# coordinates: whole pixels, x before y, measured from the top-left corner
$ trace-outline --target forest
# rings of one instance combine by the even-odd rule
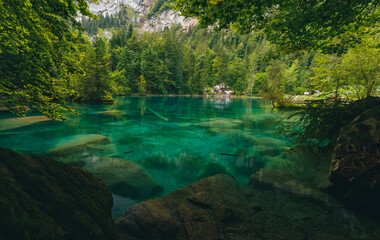
[[[288,99],[295,95],[301,95],[305,92],[321,92],[319,98],[341,97],[345,99],[361,99],[367,96],[379,96],[380,40],[379,27],[373,22],[379,11],[372,14],[372,22],[367,19],[360,29],[360,38],[350,29],[343,30],[349,40],[341,44],[324,44],[321,37],[321,47],[307,46],[303,49],[290,51],[274,41],[268,41],[274,36],[266,32],[269,28],[244,34],[244,29],[235,26],[202,28],[202,17],[199,26],[184,33],[180,26],[173,26],[161,32],[140,32],[135,23],[128,23],[134,16],[126,6],[115,16],[102,16],[97,19],[85,18],[81,24],[71,19],[73,26],[77,26],[77,30],[71,30],[62,35],[61,28],[50,26],[49,21],[59,21],[46,14],[42,15],[25,5],[29,11],[18,12],[6,5],[2,5],[2,10],[12,16],[22,13],[27,21],[20,20],[20,31],[25,33],[19,42],[2,41],[1,72],[3,76],[2,93],[6,96],[4,103],[15,111],[22,115],[28,102],[35,105],[42,113],[56,119],[63,117],[62,113],[72,110],[64,103],[68,101],[99,102],[112,100],[112,95],[136,95],[157,94],[198,95],[218,84],[223,83],[231,87],[236,95],[249,95],[258,94],[276,101],[278,106],[284,105],[284,99]],[[156,1],[148,16],[175,6],[173,1]],[[47,80],[45,85],[40,83],[29,87],[29,83],[42,78]],[[27,82],[21,86],[18,82],[25,76],[29,76]],[[70,25],[58,22],[65,28],[70,29]],[[12,26],[3,22],[4,26],[12,30]],[[60,45],[55,50],[51,43]],[[88,13],[84,13],[91,17],[96,17]],[[35,98],[39,93],[40,99]]]
[[[122,0],[0,0],[0,239],[51,240],[82,239],[126,239],[188,240],[231,239],[380,240],[380,0],[372,0]]]

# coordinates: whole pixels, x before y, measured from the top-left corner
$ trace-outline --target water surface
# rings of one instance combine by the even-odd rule
[[[235,177],[240,184],[247,185],[249,176],[261,168],[280,169],[307,180],[316,185],[323,184],[327,177],[328,165],[316,160],[311,156],[306,159],[302,159],[292,156],[288,148],[292,146],[291,140],[281,136],[276,136],[275,131],[281,119],[280,114],[272,110],[270,102],[259,99],[244,99],[188,97],[116,97],[114,105],[74,105],[79,113],[62,122],[50,121],[20,123],[14,120],[15,116],[5,112],[0,113],[0,146],[12,149],[23,154],[35,154],[44,155],[54,148],[93,136],[103,135],[110,141],[105,144],[74,153],[69,159],[81,159],[90,157],[112,157],[130,160],[142,166],[154,180],[164,188],[163,195],[189,184],[201,178],[220,172],[225,172]],[[115,206],[113,210],[114,217],[120,217],[128,207],[140,201],[114,195]]]

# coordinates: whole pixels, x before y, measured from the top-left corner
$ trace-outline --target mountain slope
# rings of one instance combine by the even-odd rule
[[[165,27],[169,27],[173,25],[180,24],[185,31],[196,26],[198,22],[196,18],[186,18],[182,16],[179,16],[179,12],[174,12],[172,9],[173,0],[99,0],[98,3],[89,3],[89,10],[102,18],[112,18],[118,16],[123,9],[124,6],[133,12],[133,17],[129,16],[128,19],[124,19],[120,22],[132,22],[143,31],[162,31]],[[119,26],[119,24],[115,24],[110,23],[104,28],[109,28]],[[125,14],[120,18],[127,18]],[[94,29],[92,31],[88,31],[92,34]]]

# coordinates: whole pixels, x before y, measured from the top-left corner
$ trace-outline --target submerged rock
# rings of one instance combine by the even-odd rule
[[[145,199],[153,196],[163,191],[163,188],[156,183],[144,170],[141,166],[131,161],[117,158],[92,158],[83,168],[87,170],[96,176],[104,179],[108,188],[114,193],[125,197],[129,197],[133,199]]]
[[[249,185],[252,187],[262,187],[271,189],[275,189],[292,194],[297,196],[309,198],[319,202],[321,202],[329,206],[338,206],[337,202],[327,194],[319,190],[307,182],[301,179],[295,177],[283,171],[266,169],[261,169],[260,171],[254,174],[250,178]]]
[[[124,216],[117,221],[117,227],[119,235],[122,239],[152,239],[161,240],[178,239],[215,239],[219,238],[220,223],[238,221],[242,210],[241,207],[247,205],[248,201],[234,180],[226,175],[218,175],[216,176],[207,178],[176,191],[162,198],[147,201],[134,206],[128,210]]]
[[[294,166],[289,165],[288,167],[284,166],[276,166],[270,167],[265,167],[272,169],[280,169],[301,178],[306,179],[320,189],[325,189],[332,185],[329,179],[328,172],[331,160],[331,156],[332,152],[330,148],[313,145],[300,144],[293,147],[288,148],[282,153],[282,157]]]
[[[366,110],[350,124],[341,130],[337,139],[335,148],[333,153],[330,170],[330,180],[334,183],[333,191],[337,196],[341,198],[346,202],[353,205],[360,205],[372,212],[375,210],[380,211],[380,120],[380,108],[379,107]]]
[[[305,239],[318,240],[314,236],[330,236],[334,239],[352,239],[344,237],[350,236],[354,239],[370,239],[361,230],[355,234],[348,230],[352,226],[350,222],[341,221],[340,216],[324,206],[314,204],[302,198],[295,201],[287,194],[275,194],[270,190],[253,189],[239,186],[230,176],[220,174],[213,177],[209,177],[177,190],[168,195],[157,199],[145,201],[130,208],[125,215],[116,221],[116,228],[121,240],[127,239],[136,240],[144,239],[167,240],[185,240],[236,239],[240,240],[251,239]],[[375,232],[372,236],[377,236]]]
[[[33,117],[28,117],[12,118],[0,120],[0,131],[9,130],[18,128],[30,125],[41,122],[50,121],[52,120],[44,116],[31,116]]]
[[[124,112],[117,110],[108,110],[110,111],[105,111],[96,113],[96,114],[105,115],[117,115],[124,114]]]
[[[67,157],[75,155],[78,156],[85,153],[92,152],[92,153],[96,152],[103,153],[112,152],[114,146],[109,144],[113,143],[110,139],[105,136],[97,134],[89,134],[85,135],[77,135],[61,141],[52,149],[47,152],[47,156],[62,157]]]
[[[193,124],[195,126],[204,127],[204,128],[228,129],[236,128],[242,126],[244,123],[245,122],[239,119],[221,118],[212,118],[201,122]]]
[[[108,239],[116,239],[114,223],[111,216],[112,198],[111,192],[107,190],[103,181],[93,176],[86,171],[40,156],[24,156],[10,150],[0,148],[0,239]]]

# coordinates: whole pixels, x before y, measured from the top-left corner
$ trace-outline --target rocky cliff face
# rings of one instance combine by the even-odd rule
[[[195,18],[186,18],[182,16],[179,15],[179,12],[175,12],[172,10],[168,10],[156,15],[149,19],[144,21],[142,27],[141,26],[142,31],[150,31],[148,32],[157,31],[161,31],[166,27],[171,27],[172,25],[176,25],[180,24],[181,25],[183,30],[187,31],[192,28],[193,28],[198,24],[198,20]]]
[[[150,7],[154,2],[154,0],[99,0],[98,3],[89,3],[89,7],[90,11],[97,15],[101,15],[105,16],[106,14],[113,15],[120,11],[121,5],[125,5],[129,7],[134,10],[136,14],[140,15],[144,15],[148,12]]]
[[[169,26],[180,24],[185,31],[187,31],[194,27],[198,24],[198,20],[195,18],[186,18],[179,15],[179,12],[174,12],[173,10],[169,10],[165,11],[153,16],[149,20],[145,17],[156,0],[99,0],[99,3],[89,3],[89,7],[90,11],[97,15],[113,15],[117,14],[120,10],[122,5],[125,5],[130,8],[135,12],[136,16],[132,21],[139,23],[142,31],[162,31],[166,27],[171,27]]]

